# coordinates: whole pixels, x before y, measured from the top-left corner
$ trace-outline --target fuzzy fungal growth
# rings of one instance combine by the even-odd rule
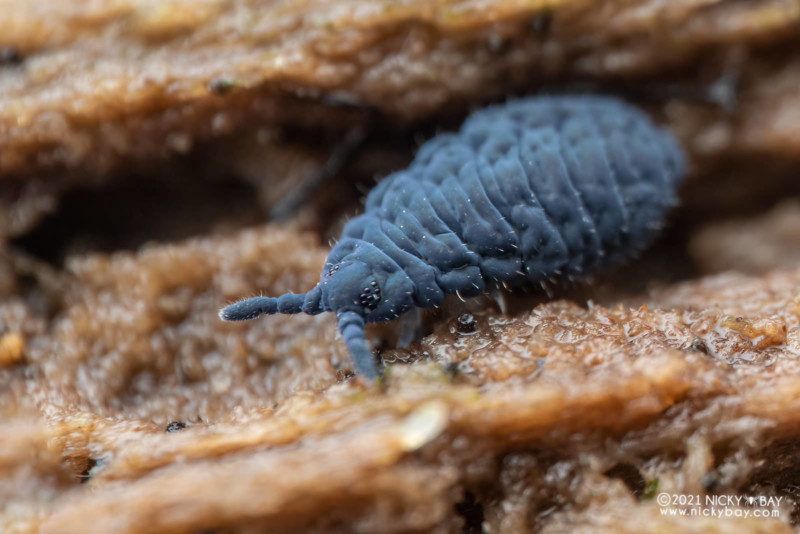
[[[349,221],[338,243],[330,251],[318,285],[307,293],[246,299],[222,309],[219,316],[225,321],[248,320],[264,314],[334,312],[357,373],[372,380],[379,373],[364,334],[365,323],[389,321],[416,307],[437,307],[448,293],[472,298],[499,283],[512,286],[535,283],[554,277],[578,277],[613,263],[646,246],[661,225],[666,211],[676,203],[676,192],[684,167],[684,158],[676,142],[639,111],[614,98],[597,96],[549,96],[528,98],[489,107],[473,113],[457,133],[439,135],[423,145],[410,166],[383,179],[367,197],[365,212]]]

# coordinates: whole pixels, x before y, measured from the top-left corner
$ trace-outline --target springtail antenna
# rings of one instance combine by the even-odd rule
[[[219,317],[224,321],[240,321],[249,320],[265,314],[287,314],[306,313],[312,315],[320,314],[325,310],[322,304],[322,292],[319,285],[307,293],[295,294],[289,293],[276,297],[253,297],[230,305],[220,310]]]
[[[365,323],[364,318],[358,313],[351,311],[345,311],[338,314],[338,326],[343,338],[357,373],[370,381],[375,380],[378,376],[377,370],[372,352],[366,340],[364,331]]]

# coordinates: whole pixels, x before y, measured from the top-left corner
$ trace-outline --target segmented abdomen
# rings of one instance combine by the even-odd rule
[[[683,156],[671,137],[655,127],[643,113],[615,99],[601,96],[533,97],[487,108],[470,115],[458,133],[438,136],[422,146],[410,167],[387,177],[367,196],[365,214],[350,223],[344,235],[374,241],[378,232],[390,256],[413,256],[436,268],[443,291],[462,290],[466,279],[477,289],[473,274],[479,271],[484,279],[511,282],[526,279],[534,281],[557,274],[576,274],[588,272],[644,246],[661,223],[666,210],[675,203],[677,185],[683,170]],[[449,273],[467,273],[463,276],[448,277]]]

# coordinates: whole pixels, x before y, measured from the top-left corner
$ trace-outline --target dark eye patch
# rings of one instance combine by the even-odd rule
[[[373,311],[379,304],[381,300],[381,291],[376,281],[372,281],[369,286],[363,288],[359,298],[360,304]]]

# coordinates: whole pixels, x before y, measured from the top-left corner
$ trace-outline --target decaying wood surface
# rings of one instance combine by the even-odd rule
[[[789,532],[797,529],[800,425],[800,208],[796,176],[800,165],[800,1],[459,0],[362,1],[173,0],[57,1],[0,0],[0,415],[0,531],[25,533],[322,532]],[[239,297],[308,290],[316,281],[334,229],[358,209],[353,181],[404,165],[419,135],[455,124],[470,107],[535,91],[593,90],[616,93],[644,106],[674,133],[690,155],[691,176],[662,240],[627,266],[548,295],[539,290],[448,304],[425,318],[426,336],[406,349],[394,349],[398,325],[375,326],[367,333],[388,366],[383,382],[372,388],[348,376],[348,359],[330,316],[276,316],[246,324],[220,323],[215,310]],[[780,496],[776,517],[666,517],[654,496],[661,494]],[[366,145],[292,221],[270,223],[264,212],[323,166],[339,141],[355,128],[365,128]]]

